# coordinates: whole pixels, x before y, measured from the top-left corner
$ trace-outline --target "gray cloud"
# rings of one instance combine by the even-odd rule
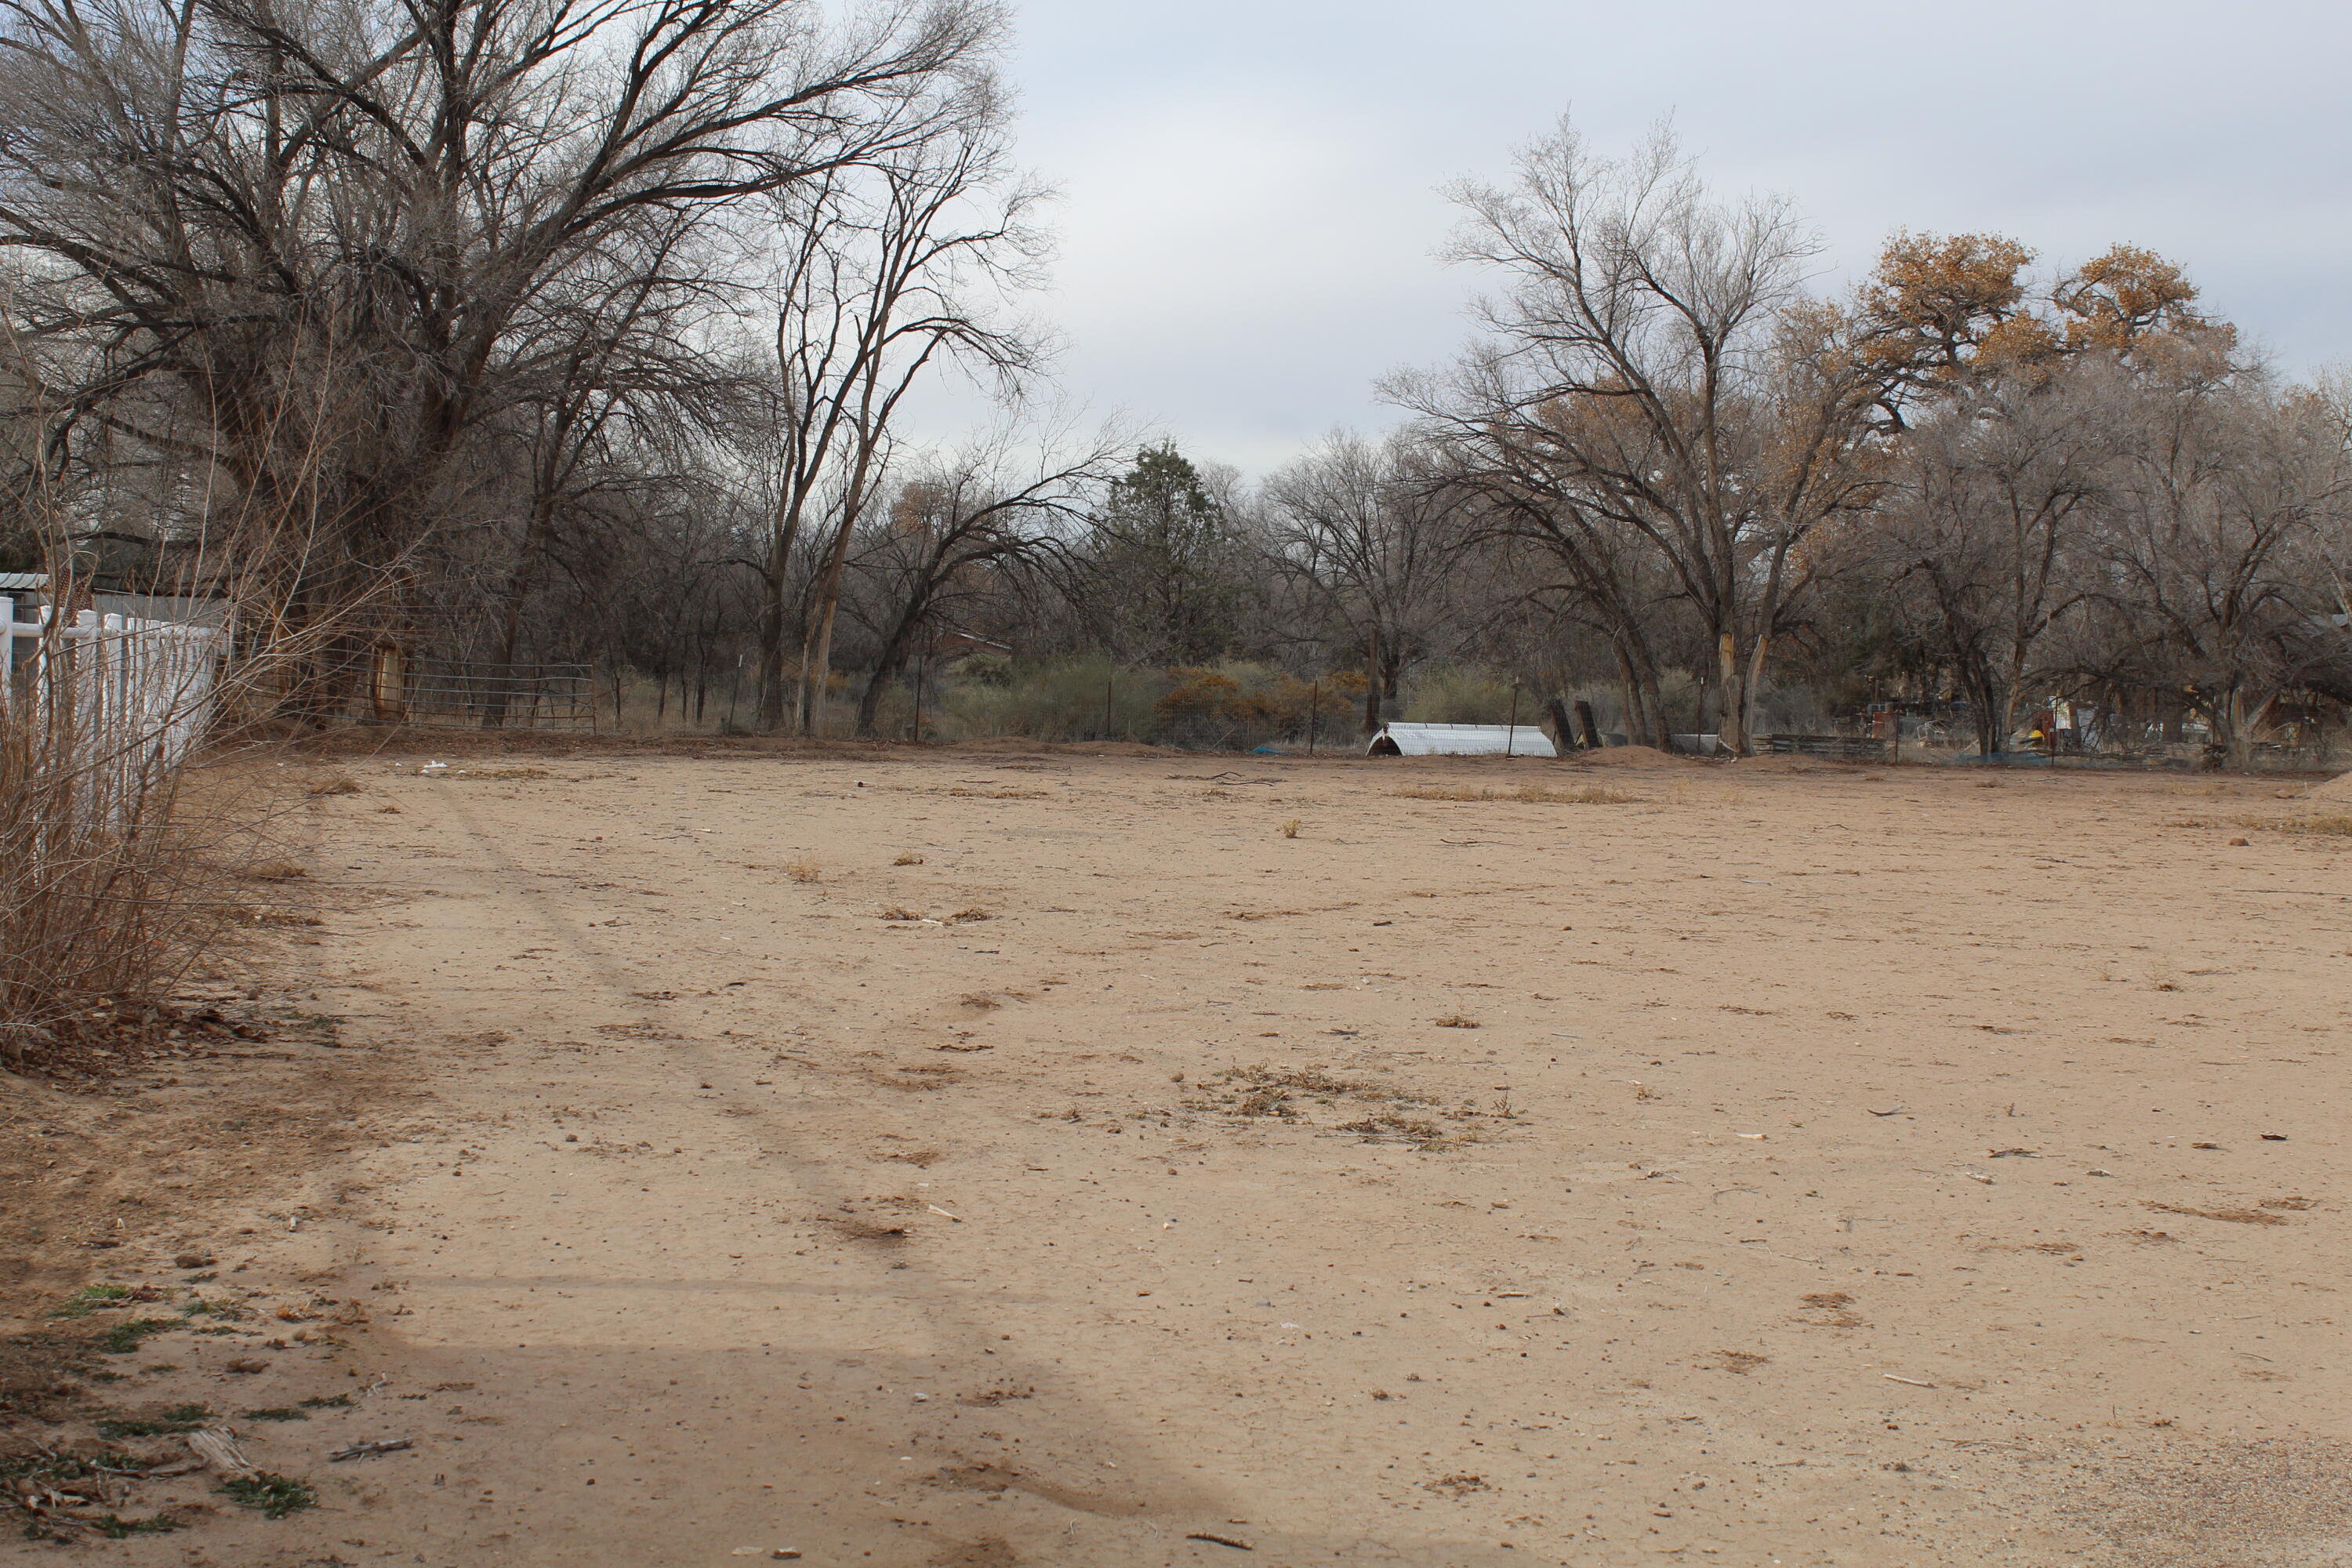
[[[2336,5],[1983,2],[1969,7],[1898,7],[1839,0],[1614,5],[1507,0],[1452,5],[1201,0],[1184,6],[1026,0],[1011,75],[1024,100],[1023,157],[1065,191],[1055,289],[1043,308],[1069,335],[1063,376],[1075,396],[1159,423],[1200,455],[1262,468],[1331,425],[1384,422],[1369,384],[1388,368],[1442,358],[1465,331],[1461,307],[1476,282],[1434,259],[1452,221],[1436,186],[1461,174],[1501,174],[1512,148],[1568,108],[1600,145],[1623,144],[1667,113],[1718,184],[1787,193],[1823,230],[1825,288],[1866,267],[1891,228],[2005,231],[2062,266],[2124,239],[2185,262],[2208,298],[2296,372],[2352,357],[2339,280],[2352,239],[2352,128],[2338,79],[2352,37],[2352,13]]]

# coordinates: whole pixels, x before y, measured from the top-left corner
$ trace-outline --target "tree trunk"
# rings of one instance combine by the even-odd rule
[[[1740,758],[1751,754],[1751,744],[1748,731],[1750,686],[1747,660],[1741,657],[1735,633],[1726,630],[1717,638],[1719,694],[1718,744]]]
[[[1771,638],[1768,636],[1759,636],[1750,649],[1748,662],[1745,710],[1743,716],[1742,731],[1752,747],[1757,737],[1756,731],[1760,722],[1760,706],[1766,664]]]
[[[1974,712],[1980,755],[1989,758],[2004,753],[2010,729],[2010,715],[2013,700],[2003,695],[1990,671],[1972,667],[1960,672],[1960,684],[1967,692]]]
[[[1630,743],[1649,745],[1663,752],[1671,748],[1671,736],[1655,669],[1647,658],[1645,649],[1621,637],[1614,640],[1614,648],[1620,662],[1626,735]]]
[[[2221,706],[2217,717],[2226,715],[2227,732],[2223,737],[2231,768],[2242,772],[2251,770],[2256,735],[2277,700],[2275,690],[2257,703],[2250,703],[2242,687],[2233,687],[2226,702]]]
[[[814,736],[822,734],[830,687],[830,650],[839,603],[839,584],[837,574],[827,584],[820,600],[817,618],[803,653],[801,702],[801,734]]]
[[[786,712],[786,652],[785,580],[772,560],[761,577],[761,601],[757,647],[759,692],[758,724],[762,732],[773,733],[782,728]]]
[[[918,632],[929,607],[929,592],[927,588],[900,615],[877,654],[873,669],[860,699],[856,732],[861,738],[876,737],[879,701],[888,681],[904,671]]]

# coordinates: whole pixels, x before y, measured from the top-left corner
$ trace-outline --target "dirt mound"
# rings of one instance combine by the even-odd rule
[[[1691,760],[1647,746],[1635,744],[1605,748],[1580,754],[1585,765],[1644,770],[1670,769],[1687,765]]]
[[[2348,773],[2312,787],[2308,792],[2307,797],[2315,800],[2352,803],[2352,773]]]

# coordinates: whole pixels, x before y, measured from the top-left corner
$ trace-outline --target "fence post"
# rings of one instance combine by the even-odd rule
[[[922,740],[922,716],[923,690],[927,670],[927,650],[919,652],[914,693],[914,718],[912,741],[919,745]]]

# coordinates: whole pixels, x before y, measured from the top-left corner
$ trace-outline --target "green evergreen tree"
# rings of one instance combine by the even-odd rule
[[[1208,664],[1229,652],[1235,636],[1244,592],[1240,543],[1223,507],[1207,489],[1196,467],[1170,443],[1142,449],[1130,471],[1111,483],[1091,529],[1089,598],[1098,633],[1116,656],[1133,662],[1164,665]]]

